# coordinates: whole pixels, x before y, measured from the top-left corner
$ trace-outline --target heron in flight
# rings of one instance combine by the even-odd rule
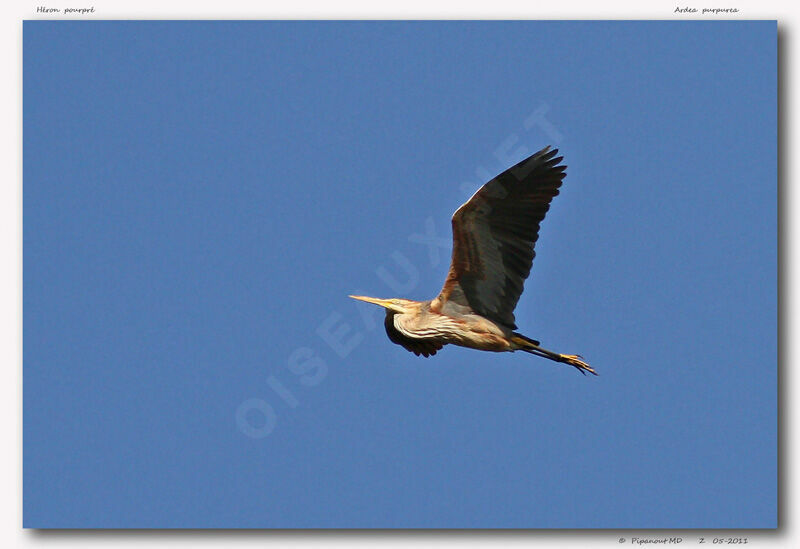
[[[539,342],[516,332],[514,310],[523,290],[523,284],[531,270],[539,228],[552,200],[559,192],[566,166],[560,164],[563,157],[556,157],[557,151],[547,147],[502,173],[481,187],[452,217],[453,245],[451,265],[442,290],[433,300],[419,302],[400,298],[383,299],[361,296],[348,296],[386,308],[385,329],[390,340],[419,356],[432,356],[446,344],[496,352],[520,350],[573,366],[583,373],[598,374],[578,355],[561,354],[540,347]]]

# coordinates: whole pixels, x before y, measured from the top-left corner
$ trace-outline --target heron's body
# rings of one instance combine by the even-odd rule
[[[381,299],[359,296],[350,297],[386,307],[385,329],[391,341],[418,355],[432,356],[445,345],[451,344],[480,350],[500,352],[521,350],[574,366],[582,372],[596,372],[577,355],[565,355],[540,348],[539,342],[517,333],[513,313],[532,265],[539,226],[563,180],[565,166],[558,165],[562,157],[554,158],[556,151],[549,151],[549,146],[516,165],[487,183],[453,214],[453,254],[450,270],[440,294],[432,300],[420,302],[397,298]]]
[[[397,313],[387,310],[385,325],[389,338],[397,343],[412,347],[421,346],[419,354],[425,354],[425,345],[433,350],[426,354],[435,354],[435,347],[451,344],[487,351],[505,351],[516,350],[511,341],[513,332],[479,315],[469,312],[433,310],[430,301],[409,303],[407,313]],[[404,337],[412,341],[403,341]]]

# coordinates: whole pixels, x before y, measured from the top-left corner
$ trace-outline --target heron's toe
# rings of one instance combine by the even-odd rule
[[[585,375],[587,371],[588,372],[594,375],[598,375],[592,367],[582,359],[584,358],[580,355],[566,355],[562,354],[561,357],[562,361],[576,368]]]

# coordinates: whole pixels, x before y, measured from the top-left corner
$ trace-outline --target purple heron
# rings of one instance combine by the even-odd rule
[[[540,224],[564,179],[566,166],[560,164],[563,157],[556,157],[557,151],[547,147],[502,173],[481,187],[452,217],[453,247],[450,269],[441,292],[432,300],[421,302],[398,298],[383,299],[361,296],[348,296],[355,299],[379,305],[386,309],[385,328],[390,340],[419,356],[432,356],[446,344],[496,352],[520,350],[573,366],[583,373],[598,374],[578,355],[561,354],[540,347],[539,342],[516,332],[514,311],[532,266]]]

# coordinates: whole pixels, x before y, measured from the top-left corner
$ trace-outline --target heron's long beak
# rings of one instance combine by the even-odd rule
[[[392,308],[392,304],[391,304],[390,300],[361,296],[349,295],[348,297],[361,301],[374,304],[381,306],[385,308]]]

